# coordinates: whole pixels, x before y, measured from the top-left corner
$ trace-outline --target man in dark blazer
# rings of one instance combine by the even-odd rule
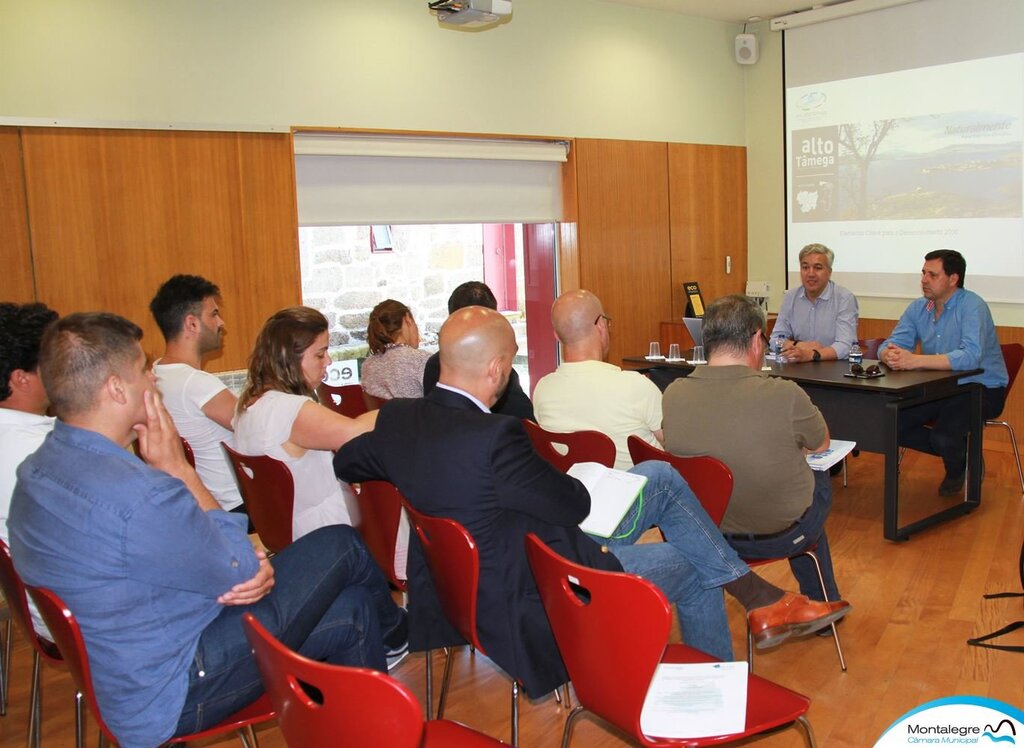
[[[441,376],[438,386],[423,399],[391,400],[382,407],[374,430],[340,447],[333,462],[338,476],[349,481],[383,479],[392,482],[420,512],[456,519],[473,535],[479,550],[481,571],[478,598],[478,633],[488,655],[509,674],[520,680],[531,699],[547,694],[567,679],[529,567],[524,546],[525,535],[532,531],[560,555],[594,568],[635,573],[655,583],[677,607],[686,642],[725,660],[733,656],[721,589],[725,587],[750,610],[748,616],[759,642],[777,643],[793,633],[809,633],[846,614],[847,604],[812,603],[804,597],[783,592],[754,576],[722,539],[680,476],[665,463],[649,462],[632,469],[648,477],[642,500],[636,502],[614,536],[598,544],[577,527],[590,511],[589,493],[577,480],[558,471],[536,454],[519,420],[488,411],[507,386],[517,345],[510,324],[496,311],[476,306],[455,312],[440,330]],[[443,617],[418,541],[413,537],[408,561],[410,649],[418,650],[465,643]],[[659,525],[670,542],[631,545],[651,525]]]

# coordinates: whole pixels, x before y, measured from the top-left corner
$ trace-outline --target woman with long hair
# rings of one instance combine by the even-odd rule
[[[238,450],[247,454],[268,455],[285,463],[293,475],[295,492],[292,527],[293,540],[328,524],[352,524],[354,497],[350,487],[336,479],[332,464],[332,451],[356,436],[373,428],[377,413],[373,411],[353,419],[338,414],[317,402],[316,389],[323,378],[330,362],[328,354],[328,322],[321,312],[308,307],[292,307],[281,310],[268,319],[258,337],[249,361],[248,380],[240,396],[234,421],[235,441]]]
[[[367,331],[367,340],[372,354],[363,363],[361,374],[361,386],[366,393],[378,399],[409,398],[423,397],[423,375],[426,362],[431,354],[418,348],[420,341],[419,330],[409,307],[399,301],[388,299],[376,305],[370,316]]]

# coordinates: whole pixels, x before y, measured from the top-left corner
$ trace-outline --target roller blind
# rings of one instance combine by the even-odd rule
[[[562,219],[561,166],[567,159],[568,143],[561,141],[537,141],[417,136],[317,133],[296,133],[294,140],[300,226],[447,223],[547,222]]]

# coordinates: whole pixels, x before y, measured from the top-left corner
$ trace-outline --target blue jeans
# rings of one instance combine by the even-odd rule
[[[636,502],[610,538],[593,538],[611,549],[627,572],[643,577],[656,585],[677,608],[684,640],[687,644],[723,660],[733,660],[732,647],[721,586],[747,574],[750,570],[724,540],[685,481],[671,465],[658,461],[648,461],[634,467],[629,472],[646,476],[648,480],[640,499]],[[639,536],[653,526],[659,526],[667,542],[634,545]]]
[[[174,735],[188,734],[205,729],[256,700],[265,690],[243,629],[240,617],[249,611],[284,645],[314,660],[387,671],[381,632],[386,635],[400,624],[402,613],[392,600],[385,578],[356,531],[345,524],[320,528],[289,545],[272,559],[276,584],[268,595],[250,606],[225,606],[220,615],[202,631],[189,675],[189,691]]]
[[[726,541],[745,559],[770,559],[790,557],[791,570],[799,585],[801,593],[814,600],[824,599],[813,560],[804,555],[793,557],[793,555],[817,543],[816,553],[818,557],[829,601],[841,600],[836,583],[825,526],[830,511],[832,499],[831,480],[828,471],[814,471],[815,486],[811,504],[802,517],[787,531],[776,537],[755,539],[750,534],[725,534]]]

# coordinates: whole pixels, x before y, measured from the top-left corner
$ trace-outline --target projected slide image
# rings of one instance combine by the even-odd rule
[[[980,218],[1019,218],[1022,214],[1022,177],[1020,120],[1012,115],[987,112],[956,112],[808,129],[794,132],[792,146],[793,203],[792,212],[794,222],[838,220],[842,221]]]

